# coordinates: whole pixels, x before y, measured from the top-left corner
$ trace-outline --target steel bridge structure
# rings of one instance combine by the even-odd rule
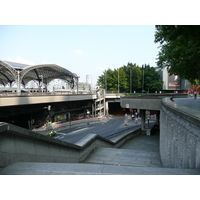
[[[73,88],[77,85],[77,92],[78,90],[78,78],[77,74],[73,73],[66,69],[56,64],[50,64],[30,65],[13,62],[0,60],[0,85],[12,87],[16,82],[17,88],[17,92],[20,96],[21,92],[21,85],[25,88],[29,81],[38,81],[39,85],[44,84],[47,88],[47,84],[51,82],[52,80],[57,79],[61,79],[65,81],[69,84],[71,88]]]

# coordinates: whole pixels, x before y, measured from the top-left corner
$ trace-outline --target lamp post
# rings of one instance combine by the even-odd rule
[[[119,68],[118,70],[118,95],[119,93]]]
[[[130,80],[129,78],[130,84],[130,95],[132,92],[132,70],[130,65],[128,63],[127,67],[129,67],[130,71]]]
[[[142,94],[144,91],[144,68],[142,66],[143,73],[143,77],[142,90]]]
[[[107,89],[107,70],[105,73],[105,92]]]
[[[48,105],[47,110],[48,108],[49,120],[50,122],[51,120],[50,115],[51,105]]]
[[[130,95],[132,92],[132,70],[130,66]]]

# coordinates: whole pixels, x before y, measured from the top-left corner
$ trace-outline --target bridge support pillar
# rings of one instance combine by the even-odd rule
[[[17,84],[17,95],[21,95],[21,84],[20,71],[17,71],[18,75],[17,73],[17,82],[16,80]]]
[[[160,111],[157,111],[156,116],[156,124],[159,125],[160,123]]]
[[[145,110],[140,109],[142,110],[140,110],[141,118],[141,130],[144,131],[145,129]]]
[[[108,115],[109,114],[108,109],[108,102],[106,100],[105,105],[105,113],[106,111],[105,115]]]

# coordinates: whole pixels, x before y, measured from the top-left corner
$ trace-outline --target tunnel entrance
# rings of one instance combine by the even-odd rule
[[[120,106],[120,102],[108,102],[109,113],[110,115],[119,116],[124,116],[126,112],[128,115],[129,113],[129,109],[123,108]]]

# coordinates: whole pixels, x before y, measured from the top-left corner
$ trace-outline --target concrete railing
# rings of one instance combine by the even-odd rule
[[[200,169],[200,117],[199,113],[195,110],[177,104],[170,100],[170,98],[164,98],[161,103],[160,122],[160,154],[163,167],[176,168],[193,168]]]
[[[69,163],[76,163],[83,162],[96,148],[101,147],[118,147],[128,140],[140,134],[140,128],[136,130],[125,133],[125,134],[109,140],[95,134],[90,134],[75,144],[67,143],[67,142],[56,139],[34,132],[28,130],[11,124],[0,122],[0,167],[4,167],[15,162],[46,162]]]
[[[46,103],[50,103],[55,102],[53,103],[60,102],[71,101],[90,100],[98,98],[95,96],[97,95],[89,94],[74,94],[70,95],[66,94],[67,95],[53,95],[29,96],[0,96],[0,107],[7,106],[12,106],[36,104]]]
[[[121,97],[120,102],[121,107],[124,108],[134,108],[148,110],[155,110],[159,111],[161,108],[161,100],[164,98],[168,97],[172,99],[173,98],[182,98],[187,97],[187,94],[156,94],[152,95],[139,95],[127,96]]]

